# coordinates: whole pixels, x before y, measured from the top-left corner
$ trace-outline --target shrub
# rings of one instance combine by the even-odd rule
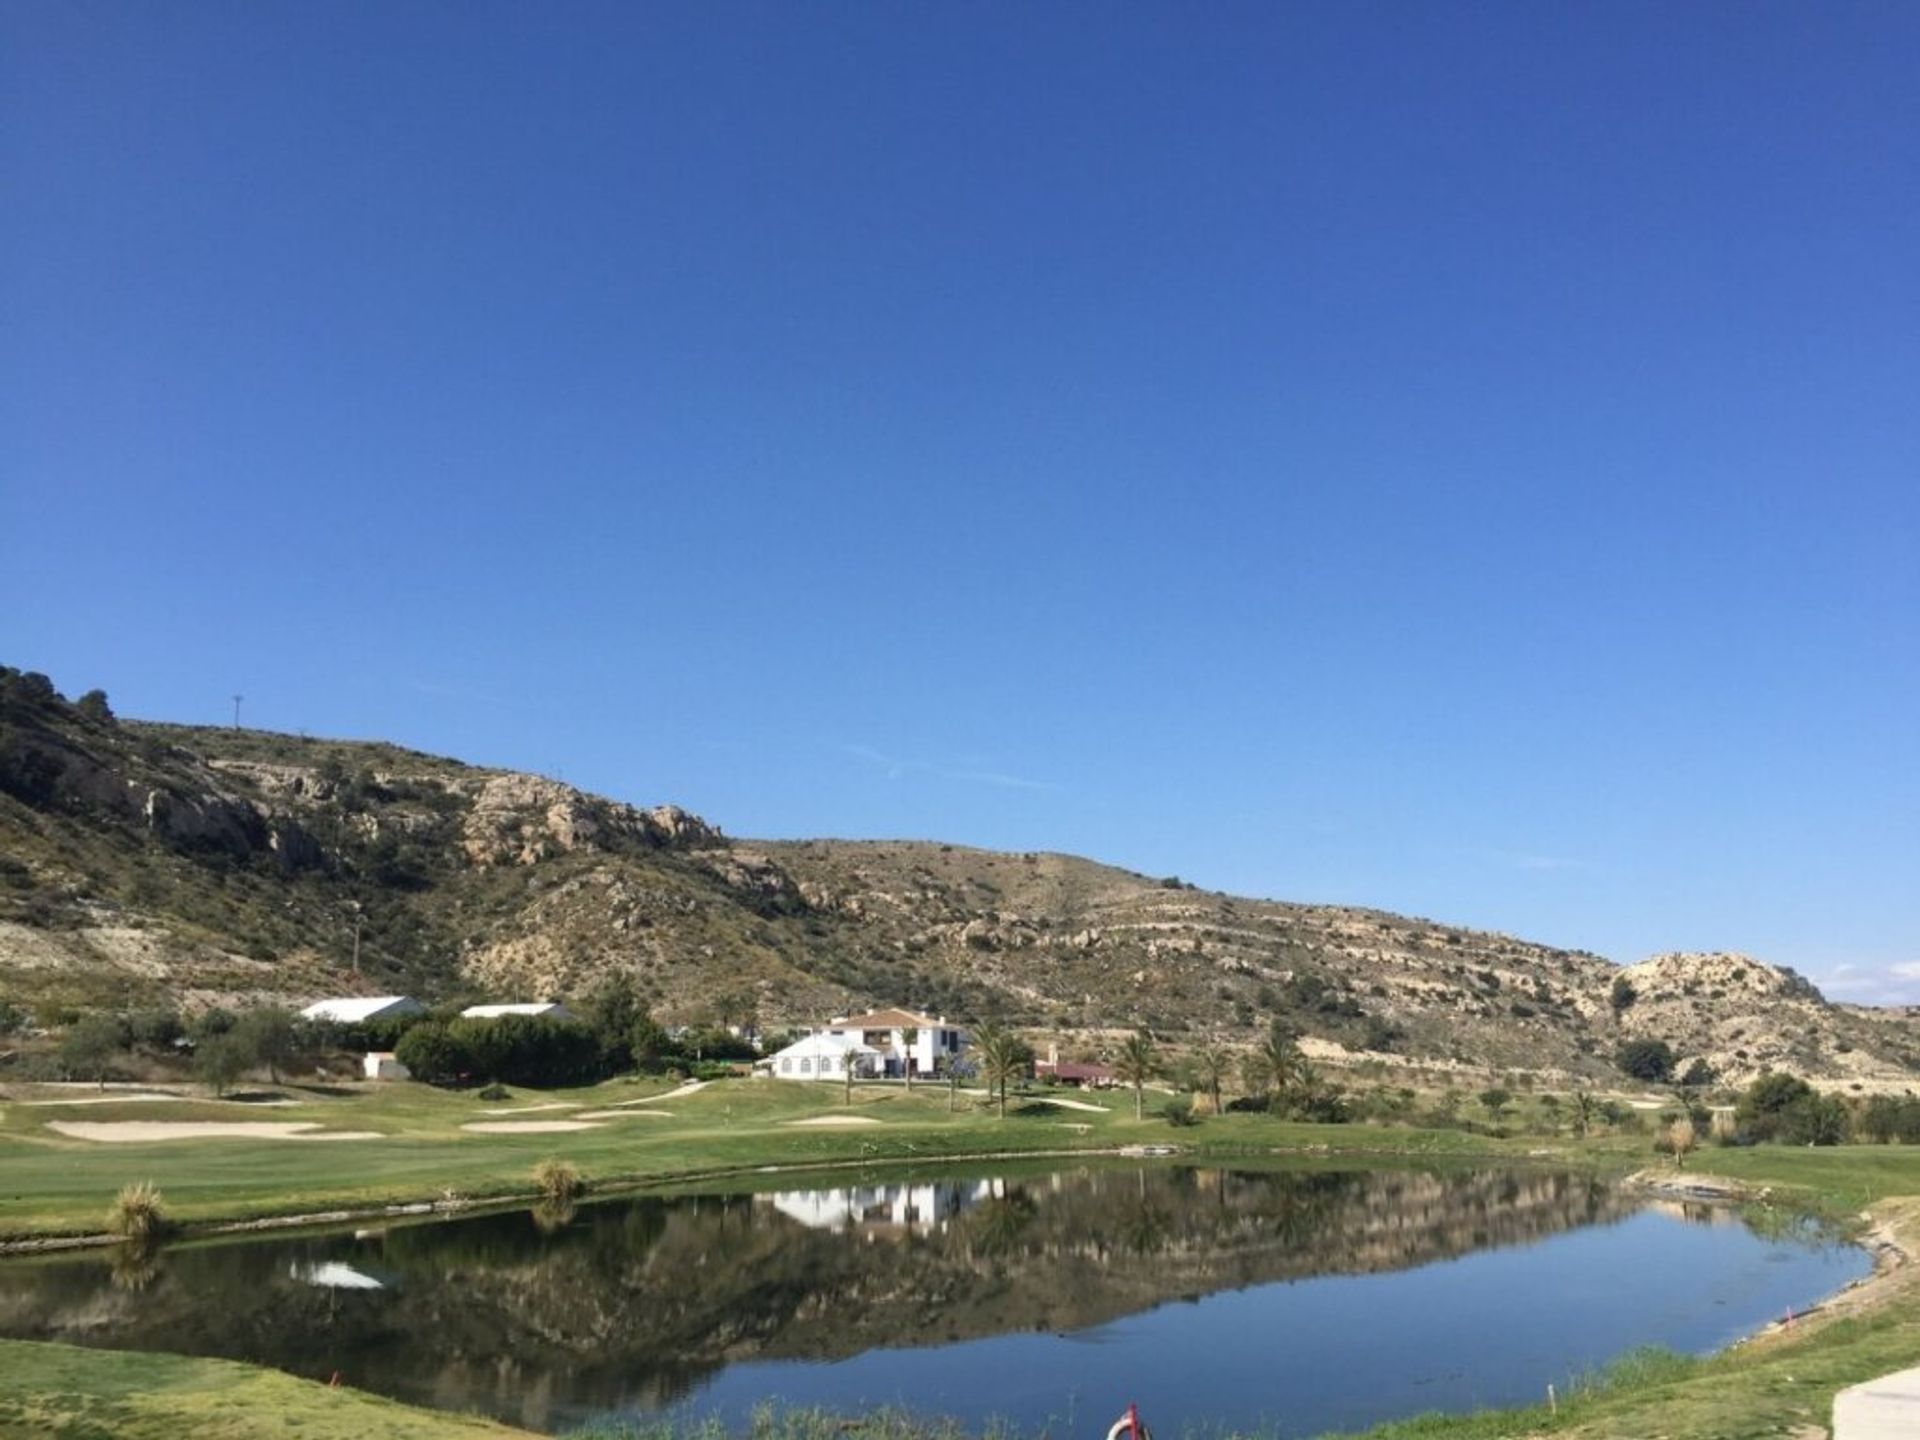
[[[130,1033],[134,1043],[156,1050],[170,1049],[186,1032],[178,1012],[164,1009],[136,1011],[129,1018]]]
[[[1168,1100],[1164,1106],[1163,1113],[1169,1125],[1179,1128],[1189,1127],[1198,1124],[1193,1097],[1189,1095],[1176,1095]]]
[[[148,1180],[124,1185],[108,1210],[107,1225],[111,1233],[129,1241],[142,1242],[159,1238],[167,1228],[168,1222],[164,1211],[161,1192]]]
[[[584,1187],[577,1167],[567,1161],[551,1157],[538,1162],[533,1170],[533,1178],[545,1202],[557,1205],[570,1203]]]
[[[1617,1020],[1638,998],[1636,989],[1628,978],[1621,975],[1616,977],[1612,983],[1609,994],[1609,1004]]]
[[[394,1052],[397,1059],[414,1078],[428,1084],[445,1085],[457,1083],[470,1073],[471,1056],[454,1040],[445,1022],[429,1021],[410,1027],[397,1041]]]
[[[1850,1121],[1845,1103],[1835,1097],[1821,1096],[1804,1081],[1786,1074],[1766,1073],[1754,1081],[1740,1098],[1736,1111],[1741,1133],[1754,1140],[1807,1145],[1836,1145],[1846,1140]]]
[[[504,1086],[497,1083],[493,1083],[486,1086],[477,1092],[477,1098],[486,1101],[495,1102],[504,1101],[512,1098],[512,1092]]]
[[[1623,1042],[1616,1051],[1616,1064],[1627,1075],[1649,1082],[1664,1082],[1671,1077],[1675,1062],[1673,1051],[1667,1041],[1642,1039]]]

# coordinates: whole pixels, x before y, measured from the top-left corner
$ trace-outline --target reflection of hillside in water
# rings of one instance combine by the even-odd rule
[[[1185,1168],[1089,1169],[1034,1178],[943,1180],[753,1195],[647,1198],[583,1207],[570,1225],[544,1235],[525,1212],[363,1234],[264,1241],[166,1252],[144,1290],[116,1289],[97,1255],[0,1269],[0,1331],[11,1335],[245,1358],[446,1408],[478,1408],[527,1425],[548,1426],[615,1405],[665,1405],[726,1364],[757,1358],[839,1359],[876,1346],[930,1345],[1018,1330],[1087,1328],[1173,1299],[1301,1276],[1396,1269],[1619,1217],[1633,1207],[1588,1178],[1554,1173],[1269,1173]]]

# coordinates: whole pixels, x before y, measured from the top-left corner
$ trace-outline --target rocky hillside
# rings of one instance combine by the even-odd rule
[[[615,969],[632,973],[666,1020],[746,1016],[784,1025],[866,1004],[903,1003],[969,1017],[998,1016],[1086,1050],[1117,1028],[1146,1023],[1173,1042],[1247,1039],[1274,1014],[1287,1016],[1324,1056],[1420,1057],[1437,1063],[1601,1073],[1621,1038],[1661,1038],[1733,1078],[1778,1063],[1815,1075],[1894,1081],[1920,1063],[1914,1017],[1831,1005],[1792,972],[1736,956],[1667,956],[1627,969],[1636,1002],[1617,1012],[1609,1000],[1619,968],[1597,956],[1381,912],[1238,898],[1053,853],[1002,854],[924,842],[744,842],[671,805],[637,809],[534,776],[479,768],[386,745],[118,721],[97,694],[69,704],[43,678],[0,668],[0,997],[30,1007],[302,1001],[321,993],[404,990],[431,998],[576,996]]]

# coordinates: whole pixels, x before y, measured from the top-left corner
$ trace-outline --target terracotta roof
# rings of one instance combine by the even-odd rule
[[[871,1029],[916,1027],[921,1028],[937,1028],[943,1023],[933,1018],[896,1008],[888,1008],[857,1016],[848,1017],[832,1022],[837,1027]]]

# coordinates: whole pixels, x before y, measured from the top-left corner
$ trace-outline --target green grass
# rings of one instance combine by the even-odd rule
[[[150,1180],[162,1190],[170,1219],[191,1225],[436,1200],[449,1193],[472,1200],[533,1195],[532,1167],[549,1156],[572,1163],[595,1192],[692,1175],[752,1171],[762,1167],[924,1161],[949,1156],[1033,1153],[1172,1143],[1218,1155],[1259,1154],[1281,1148],[1390,1153],[1415,1159],[1537,1151],[1539,1140],[1496,1141],[1457,1132],[1291,1124],[1256,1115],[1229,1115],[1176,1131],[1153,1113],[1134,1121],[1130,1098],[1108,1096],[1101,1114],[1018,1102],[1005,1120],[966,1095],[954,1114],[940,1086],[859,1085],[849,1107],[839,1086],[732,1080],[663,1103],[671,1118],[625,1117],[586,1131],[508,1135],[466,1133],[463,1122],[566,1119],[565,1109],[499,1117],[483,1111],[567,1102],[589,1111],[666,1092],[664,1082],[614,1081],[577,1091],[521,1092],[498,1104],[413,1084],[370,1086],[342,1096],[279,1086],[296,1104],[282,1106],[191,1100],[46,1106],[20,1102],[54,1096],[95,1099],[94,1092],[16,1088],[0,1114],[0,1237],[98,1233],[109,1200],[129,1181]],[[379,1132],[380,1140],[321,1142],[227,1138],[111,1143],[65,1137],[46,1128],[49,1121],[173,1121],[315,1122],[330,1130]],[[812,1128],[791,1123],[845,1114],[876,1122],[853,1128]]]
[[[331,1388],[261,1368],[221,1360],[90,1350],[55,1344],[0,1340],[0,1437],[57,1437],[61,1440],[175,1440],[186,1434],[198,1440],[369,1440],[505,1440],[528,1433],[480,1419],[417,1409],[346,1388]]]

